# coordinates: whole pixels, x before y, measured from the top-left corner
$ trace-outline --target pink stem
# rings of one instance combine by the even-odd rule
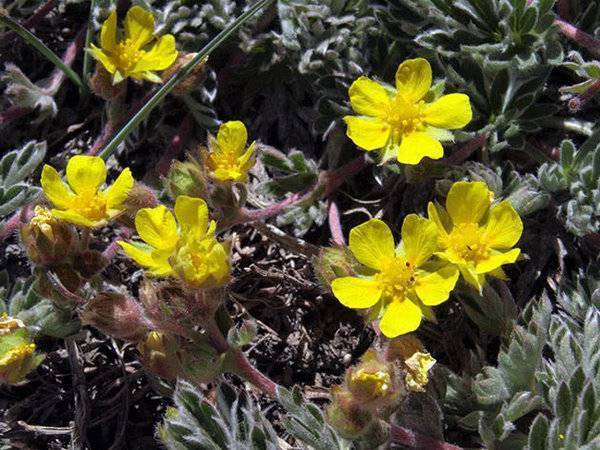
[[[463,450],[461,447],[444,442],[416,432],[406,428],[391,424],[391,434],[393,442],[409,447],[426,449],[431,450]]]
[[[17,211],[8,219],[1,225],[0,232],[0,242],[2,242],[6,239],[18,228],[21,223],[22,215],[22,211]]]
[[[571,112],[576,112],[582,109],[584,105],[594,97],[600,92],[600,79],[591,84],[587,90],[579,95],[573,98],[568,102],[568,106]]]
[[[12,106],[4,111],[0,112],[0,124],[7,123],[12,122],[10,121],[16,120],[28,114],[33,111],[32,109],[15,106]]]
[[[234,361],[236,369],[236,373],[238,374],[251,383],[265,394],[273,398],[277,398],[277,384],[263,374],[251,364],[245,355],[241,350],[236,350],[234,353]]]
[[[556,24],[563,35],[584,47],[597,56],[600,56],[600,41],[596,39],[592,36],[569,23],[561,19],[557,18],[554,22]]]
[[[35,27],[57,4],[57,0],[47,0],[44,4],[39,7],[29,18],[22,23],[23,27],[28,30]],[[18,36],[15,32],[11,31],[7,32],[0,36],[0,41],[4,47],[5,47],[15,39]]]
[[[126,240],[132,236],[132,231],[125,227],[122,227],[118,235],[105,249],[101,255],[108,261],[112,260],[121,247],[117,242],[121,240]]]
[[[329,204],[328,221],[330,230],[332,237],[334,243],[339,246],[344,246],[346,245],[341,224],[339,209],[335,201],[330,197]]]
[[[483,133],[476,136],[459,149],[443,160],[449,164],[456,165],[460,164],[470,157],[472,153],[479,149],[483,147],[487,141],[489,133]]]
[[[170,146],[158,163],[158,170],[161,175],[166,176],[170,169],[173,160],[174,160],[178,157],[189,134],[192,128],[191,114],[187,113],[172,140]]]

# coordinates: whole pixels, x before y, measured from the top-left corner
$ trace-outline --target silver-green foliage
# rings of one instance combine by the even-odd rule
[[[597,232],[600,228],[600,145],[598,141],[600,132],[597,132],[577,150],[573,142],[566,140],[560,144],[560,160],[556,162],[546,163],[541,166],[538,171],[538,178],[541,186],[549,192],[554,194],[555,198],[559,199],[558,214],[568,230],[578,236],[583,236],[590,233]]]
[[[6,216],[17,209],[35,198],[39,192],[39,188],[31,185],[26,180],[37,168],[43,160],[46,153],[46,142],[40,142],[30,141],[20,148],[9,152],[0,159],[0,217]]]
[[[74,315],[73,311],[69,309],[60,309],[51,301],[39,295],[36,291],[36,287],[34,278],[16,280],[11,286],[7,271],[1,271],[0,276],[0,312],[5,312],[10,316],[21,320],[34,336],[49,336],[57,338],[63,338],[78,331],[80,327],[80,322]]]

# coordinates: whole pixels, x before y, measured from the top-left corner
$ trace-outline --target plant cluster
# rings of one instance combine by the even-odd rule
[[[600,447],[600,265],[600,134],[595,96],[600,90],[599,40],[600,12],[595,2],[528,0],[211,0],[199,3],[181,1],[98,2],[66,1],[53,17],[54,2],[10,2],[0,12],[1,41],[24,43],[44,63],[32,68],[16,52],[2,74],[5,95],[0,104],[0,133],[9,137],[0,146],[0,237],[6,265],[0,273],[0,392],[16,393],[50,373],[63,340],[70,363],[77,408],[83,408],[76,341],[89,332],[106,337],[112,347],[124,341],[148,387],[170,404],[154,425],[154,438],[170,449],[374,449],[394,446],[448,450],[463,448],[592,449]],[[304,296],[302,307],[314,312],[319,301],[355,318],[361,333],[336,373],[320,386],[323,401],[312,401],[307,386],[290,386],[289,377],[264,372],[248,354],[261,344],[263,328],[277,334],[244,301],[239,285],[265,266],[265,277],[296,285],[285,294],[291,299]],[[60,57],[38,35],[38,23],[65,24],[85,8],[90,19],[74,28]],[[278,266],[272,253],[248,263],[259,244],[248,236],[258,236],[303,259],[306,270]],[[70,425],[73,447],[79,446],[86,429],[86,416]],[[8,263],[10,246],[21,254],[20,270]],[[300,345],[293,335],[276,337],[288,345]],[[89,115],[65,128],[71,114]],[[124,381],[130,369],[119,354]],[[10,423],[16,406],[1,419]],[[296,333],[308,335],[302,323]]]

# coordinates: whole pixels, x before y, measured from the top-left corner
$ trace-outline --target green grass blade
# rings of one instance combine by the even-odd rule
[[[96,0],[90,0],[90,8],[88,22],[85,39],[84,49],[84,54],[82,74],[83,79],[86,80],[91,68],[91,56],[87,50],[90,46],[93,36],[94,32],[93,27],[93,14],[96,3]]]
[[[177,84],[193,71],[195,67],[203,61],[210,53],[221,45],[230,35],[236,31],[249,19],[257,12],[261,9],[267,7],[275,1],[273,0],[260,0],[251,8],[239,16],[231,25],[221,32],[195,55],[196,56],[191,60],[177,73],[168,80],[148,101],[119,131],[104,148],[98,155],[106,160],[131,131],[135,127],[151,112],[153,108],[159,104],[172,90]]]
[[[9,16],[6,10],[0,8],[0,23],[4,24],[18,35],[23,38],[26,42],[37,50],[46,58],[62,71],[70,79],[81,89],[86,89],[80,77],[68,66],[51,50],[33,34]]]

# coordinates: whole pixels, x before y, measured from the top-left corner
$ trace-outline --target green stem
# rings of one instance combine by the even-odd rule
[[[93,12],[96,5],[96,0],[90,0],[90,9],[86,34],[85,38],[84,51],[83,61],[82,76],[83,80],[87,80],[88,74],[90,73],[91,61],[91,56],[87,50],[91,43],[93,36],[94,32],[93,27]]]
[[[4,24],[18,35],[23,38],[26,42],[37,50],[58,68],[81,89],[85,89],[85,86],[79,76],[42,42],[38,38],[9,16],[6,10],[0,8],[0,23]]]
[[[190,74],[196,66],[202,63],[212,51],[219,47],[228,37],[236,31],[248,20],[261,9],[270,5],[275,0],[260,0],[251,8],[238,17],[235,22],[220,33],[204,47],[179,71],[168,80],[150,99],[123,127],[110,141],[98,155],[105,160],[115,151],[117,147],[134,128],[171,92],[176,85]]]

